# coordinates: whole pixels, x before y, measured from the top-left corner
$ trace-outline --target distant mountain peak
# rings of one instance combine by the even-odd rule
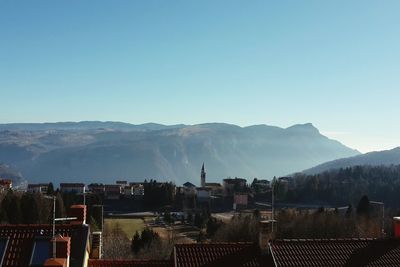
[[[293,131],[301,131],[305,132],[320,133],[318,129],[311,123],[306,123],[302,124],[298,124],[291,126],[287,128],[286,129],[286,130]]]

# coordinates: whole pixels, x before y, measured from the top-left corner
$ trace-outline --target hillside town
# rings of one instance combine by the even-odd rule
[[[255,178],[251,184],[247,184],[247,180],[242,178],[224,178],[221,183],[210,183],[206,181],[206,175],[204,163],[203,163],[200,174],[199,187],[187,181],[182,186],[177,186],[170,182],[160,182],[151,179],[140,182],[132,182],[125,180],[116,180],[114,184],[91,183],[87,185],[83,183],[60,183],[58,190],[62,194],[74,194],[84,196],[88,198],[95,196],[100,198],[104,203],[105,212],[126,212],[149,211],[149,209],[156,211],[162,207],[163,203],[159,203],[154,206],[148,205],[147,196],[153,194],[158,190],[160,194],[169,194],[170,201],[169,205],[180,208],[174,211],[184,212],[193,211],[197,209],[206,208],[212,211],[238,211],[258,206],[270,206],[272,189],[270,180],[260,180]],[[49,190],[49,183],[39,183],[37,184],[28,184],[26,190],[21,190],[30,193],[35,193],[46,194]],[[274,178],[274,183],[279,183],[280,187],[286,187],[290,186],[291,177],[282,177],[278,179]],[[0,185],[3,190],[12,189],[12,185],[10,180],[0,180]],[[131,210],[123,208],[121,204],[131,202]],[[53,184],[51,184],[52,190],[54,190]]]
[[[287,224],[286,220],[303,224],[308,220],[306,214],[321,213],[320,208],[309,205],[292,208],[277,205],[274,201],[279,190],[285,191],[294,186],[292,177],[275,178],[270,181],[255,179],[250,185],[244,178],[225,178],[221,183],[208,183],[204,163],[199,174],[199,187],[187,181],[181,187],[171,183],[146,180],[140,183],[118,180],[113,184],[85,183],[61,183],[57,189],[52,183],[29,184],[25,190],[14,190],[10,179],[0,179],[2,199],[1,209],[7,211],[0,214],[0,219],[13,224],[0,224],[0,244],[1,266],[170,266],[327,266],[326,262],[333,262],[333,266],[366,266],[372,262],[376,266],[397,266],[400,262],[400,217],[392,217],[392,230],[387,231],[383,225],[369,223],[359,238],[331,238],[314,238],[312,233],[305,239],[280,239]],[[49,208],[47,215],[32,224],[20,224],[26,222],[32,223],[30,218],[12,223],[16,215],[14,208],[20,206],[23,213],[26,205],[35,209]],[[337,220],[340,224],[350,216],[349,208],[343,211],[326,207],[321,219]],[[44,206],[25,204],[24,197],[40,203],[49,199]],[[22,196],[20,205],[13,202],[18,195]],[[127,234],[139,222],[143,225],[130,232],[131,236]],[[293,230],[302,229],[300,225],[292,225]],[[343,232],[339,231],[333,234],[339,237]],[[163,251],[159,255],[153,254],[158,250]],[[12,206],[10,211],[7,202]]]

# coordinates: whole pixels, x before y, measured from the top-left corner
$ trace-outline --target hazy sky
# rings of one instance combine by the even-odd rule
[[[281,1],[217,1],[118,0],[66,1],[56,0],[40,1],[0,0],[0,122],[24,122],[106,120],[136,123],[153,122],[168,124],[183,123],[224,122],[242,125],[265,124],[285,127],[298,123],[311,122],[325,134],[363,152],[391,148],[400,145],[400,1]]]

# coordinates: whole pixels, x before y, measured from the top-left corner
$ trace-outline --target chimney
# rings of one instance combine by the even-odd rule
[[[394,237],[396,238],[400,238],[400,217],[393,217],[394,231]]]
[[[86,224],[86,205],[72,205],[69,210],[68,213],[68,217],[74,217],[78,218],[74,221],[71,221],[71,224]]]
[[[102,257],[102,232],[93,232],[92,235],[92,245],[91,254],[91,258],[96,259],[101,259]]]
[[[51,259],[47,259],[43,265],[43,267],[67,267],[67,261],[66,259],[56,258],[49,258]]]
[[[259,244],[261,251],[261,252],[265,254],[269,252],[268,248],[268,244],[270,240],[274,239],[275,235],[274,228],[276,228],[276,220],[263,220],[259,222],[260,231],[259,229]]]
[[[46,260],[43,266],[48,267],[69,267],[70,255],[70,243],[71,238],[69,237],[65,237],[58,235],[51,240],[52,245],[53,243],[52,252],[52,258]]]

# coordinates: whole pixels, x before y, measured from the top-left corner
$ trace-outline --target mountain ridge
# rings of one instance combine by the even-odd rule
[[[241,126],[225,123],[207,123],[191,125],[176,124],[178,125],[147,124],[137,125],[114,122],[70,122],[50,124],[0,124],[0,161],[10,165],[21,171],[25,178],[32,182],[43,182],[51,180],[55,182],[66,181],[87,181],[112,182],[118,178],[141,180],[152,178],[160,180],[169,179],[179,184],[188,181],[198,184],[201,163],[205,162],[210,181],[218,181],[229,176],[235,176],[249,178],[270,178],[316,165],[326,161],[360,153],[322,135],[313,124],[297,124],[287,128],[265,125]]]
[[[306,174],[316,174],[331,170],[362,165],[378,166],[381,165],[400,165],[400,147],[394,147],[396,148],[386,150],[369,152],[364,154],[334,160],[326,162],[303,171],[302,172]]]

